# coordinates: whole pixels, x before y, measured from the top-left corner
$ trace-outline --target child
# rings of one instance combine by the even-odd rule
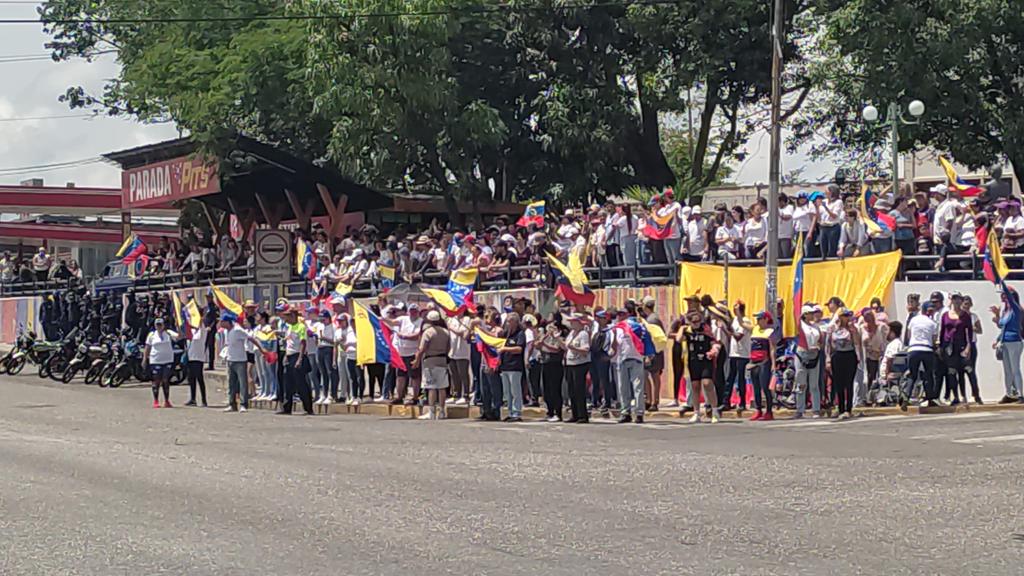
[[[891,384],[898,377],[895,375],[891,375],[892,363],[895,356],[905,351],[906,347],[902,338],[903,325],[898,321],[892,321],[888,323],[888,333],[887,337],[888,341],[879,368],[879,383]]]

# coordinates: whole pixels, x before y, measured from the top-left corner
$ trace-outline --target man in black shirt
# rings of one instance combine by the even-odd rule
[[[213,292],[208,292],[206,295],[207,302],[204,315],[204,323],[208,326],[216,326],[219,320],[220,315],[220,311],[214,300]],[[207,350],[208,354],[209,370],[214,370],[214,361],[216,353],[215,346],[216,330],[209,330],[207,336]]]

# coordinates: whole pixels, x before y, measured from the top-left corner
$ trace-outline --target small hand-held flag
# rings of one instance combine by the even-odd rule
[[[880,235],[884,232],[878,222],[874,219],[869,211],[869,204],[870,192],[866,183],[864,183],[858,201],[858,205],[860,216],[866,227],[869,235],[874,236]]]
[[[235,301],[217,286],[212,286],[211,289],[218,307],[232,313],[241,320],[243,317],[243,309],[241,305]]]
[[[476,328],[474,333],[477,350],[481,353],[484,361],[491,370],[496,370],[500,363],[500,357],[498,349],[505,345],[505,339],[500,337],[490,335],[479,328]]]
[[[803,330],[802,319],[803,297],[804,269],[804,254],[803,235],[798,235],[797,242],[795,248],[793,266],[794,271],[793,280],[793,311],[797,333],[798,346],[807,349],[807,340]]]
[[[379,363],[391,366],[399,370],[407,370],[405,363],[392,343],[392,333],[390,328],[378,317],[365,306],[356,301],[354,309],[354,319],[357,342],[356,356],[357,364],[362,365]]]
[[[312,280],[316,277],[317,271],[317,260],[311,244],[307,240],[299,239],[296,248],[296,270],[298,275],[304,279]]]
[[[137,236],[133,232],[124,242],[115,255],[116,258],[120,258],[122,263],[128,267],[128,273],[130,277],[135,278],[139,269],[145,270],[149,263],[148,248],[144,242]]]
[[[675,217],[675,213],[671,212],[663,216],[660,216],[653,212],[646,220],[646,224],[643,231],[644,235],[651,239],[658,240],[664,240],[670,235],[673,221]]]
[[[532,224],[538,226],[543,226],[545,215],[545,200],[529,203],[525,209],[523,216],[517,221],[517,225],[521,227],[527,227]]]

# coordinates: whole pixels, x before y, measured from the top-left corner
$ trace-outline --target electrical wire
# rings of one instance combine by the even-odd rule
[[[587,2],[546,7],[515,6],[508,4],[472,8],[463,10],[441,9],[414,11],[366,12],[356,12],[340,14],[279,14],[191,17],[125,18],[89,18],[25,19],[0,19],[0,24],[37,24],[54,25],[77,24],[100,24],[104,25],[137,24],[243,22],[270,21],[326,21],[353,18],[362,19],[400,17],[433,17],[453,15],[478,15],[505,12],[564,11],[568,10],[600,8],[625,8],[633,6],[652,6],[677,4],[680,0],[625,0],[618,2]]]
[[[82,118],[95,118],[100,116],[92,114],[72,114],[70,115],[57,115],[49,116],[27,117],[0,118],[0,122],[11,122],[34,121],[42,121],[63,119]]]

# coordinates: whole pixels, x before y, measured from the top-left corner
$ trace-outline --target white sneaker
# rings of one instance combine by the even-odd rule
[[[228,407],[224,408],[223,412],[232,412],[236,410],[230,406],[226,406]]]
[[[373,402],[380,403],[384,402],[386,400],[382,397],[384,396],[379,396],[375,398],[374,397]]]
[[[460,397],[455,401],[455,405],[466,405],[467,401],[464,397]]]
[[[447,419],[447,415],[446,411],[447,410],[441,409],[438,414],[437,419]]]
[[[714,424],[719,422],[720,420],[720,415],[719,411],[716,409],[712,411],[711,423]]]
[[[323,403],[324,405],[328,405],[333,404],[333,398],[332,398],[329,396],[324,398]]]
[[[419,420],[429,420],[433,419],[433,412],[429,407],[425,412],[418,417]]]
[[[696,413],[690,418],[689,422],[692,423],[700,423],[702,420],[700,413]]]
[[[556,416],[550,416],[546,421],[550,423],[554,423],[561,422],[560,418]]]
[[[361,404],[361,403],[360,399],[356,398],[356,399],[351,400],[351,405],[357,406]]]
[[[350,406],[354,404],[356,400],[351,398],[346,400],[345,404]]]
[[[243,406],[242,405],[239,409],[240,414],[241,413],[243,413],[247,412],[247,408]]]
[[[456,403],[456,400],[453,398],[447,398],[445,404],[448,405],[452,405]]]

